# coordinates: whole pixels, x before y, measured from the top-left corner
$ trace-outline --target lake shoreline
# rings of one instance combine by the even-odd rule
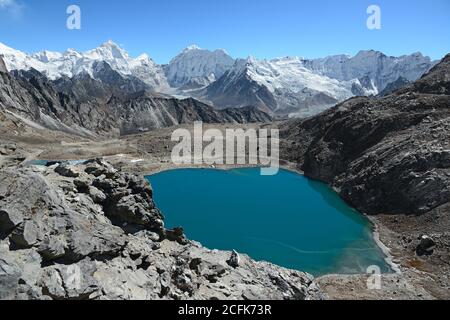
[[[149,176],[163,172],[182,169],[203,169],[228,170],[247,168],[261,168],[257,165],[244,165],[240,166],[234,165],[217,165],[213,166],[209,165],[187,165],[183,166],[171,164],[172,163],[163,162],[149,171],[139,172],[139,174],[144,174],[144,176]],[[394,273],[401,274],[401,269],[399,265],[394,262],[395,258],[390,249],[381,239],[380,228],[379,222],[372,217],[355,209],[359,214],[363,216],[368,220],[369,220],[372,226],[372,237],[378,247],[384,254],[386,263],[390,266]],[[284,163],[280,165],[280,169],[286,170],[303,176],[305,175],[304,171],[300,170],[296,164],[291,162],[283,161]],[[331,276],[349,276],[345,274],[328,274]],[[108,161],[114,160],[109,157],[108,156]]]
[[[402,261],[409,258],[404,251],[397,249],[396,242],[397,234],[389,228],[384,217],[370,216],[359,211],[358,212],[363,216],[370,220],[373,224],[372,235],[378,246],[386,256],[386,260],[395,272],[381,275],[381,279],[383,285],[381,290],[369,290],[367,287],[367,282],[369,275],[365,274],[354,275],[336,274],[332,274],[316,277],[318,282],[324,290],[326,297],[333,300],[363,300],[396,299],[398,298],[410,300],[421,299],[433,299],[433,296],[428,293],[424,288],[428,288],[428,283],[422,284],[422,274],[416,270],[405,265]],[[122,166],[123,169],[137,174],[150,175],[164,171],[185,168],[198,169],[202,168],[207,169],[212,167],[207,165],[187,166],[175,166],[170,163],[170,159],[166,156],[154,158],[130,165],[130,159],[123,161],[126,156],[114,157],[106,157],[111,162]],[[284,162],[279,167],[304,176],[304,171],[299,170],[296,163],[289,162]],[[253,167],[251,166],[236,166],[218,165],[214,169],[223,170],[229,170],[244,167]],[[405,289],[398,289],[399,284],[404,283]],[[152,164],[147,163],[154,160]]]
[[[437,270],[426,271],[428,281],[423,278],[423,271],[415,269],[409,261],[414,258],[414,254],[400,246],[398,239],[406,233],[412,233],[421,232],[421,228],[406,216],[400,216],[401,221],[404,221],[404,230],[398,231],[395,219],[388,215],[371,216],[378,230],[381,242],[389,249],[393,263],[399,266],[402,274],[381,275],[384,285],[382,290],[374,291],[367,291],[367,275],[351,276],[330,276],[318,278],[320,284],[329,299],[355,299],[360,300],[371,299],[433,299],[437,296],[447,297],[449,293],[441,292],[434,280],[428,278],[443,273]],[[170,138],[171,128],[167,128],[141,135],[124,137],[113,141],[95,141],[83,143],[74,142],[70,144],[53,143],[49,145],[27,145],[28,152],[33,154],[33,159],[74,159],[105,158],[118,168],[131,173],[146,175],[174,168],[170,163]],[[282,163],[282,168],[303,174],[294,163]],[[132,163],[130,161],[144,159],[145,160]],[[217,167],[225,169],[225,165]]]
[[[362,274],[371,264],[377,264],[383,272],[391,272],[391,267],[386,261],[386,257],[373,236],[372,222],[350,207],[330,188],[322,182],[311,180],[290,170],[281,169],[277,176],[260,177],[258,167],[242,167],[223,170],[215,168],[203,169],[188,168],[167,170],[150,176],[145,176],[151,183],[155,191],[155,200],[158,206],[165,214],[170,227],[182,226],[186,231],[189,238],[200,242],[210,249],[235,250],[249,255],[254,259],[277,264],[286,268],[309,272],[317,276],[331,273],[348,274]],[[215,193],[224,194],[232,182],[240,192],[230,191],[226,195],[241,205],[228,205],[225,212],[219,207],[213,210],[219,217],[228,214],[231,221],[236,221],[235,212],[243,219],[235,230],[235,236],[243,241],[224,241],[226,234],[219,236],[221,228],[211,233],[216,227],[215,220],[210,213],[213,207],[219,200],[209,201],[215,198]],[[257,217],[244,212],[259,212],[262,221],[275,218],[269,213],[277,210],[279,203],[289,204],[277,215],[276,221],[285,221],[284,216],[291,217],[291,223],[277,224],[278,228],[272,228],[273,223],[249,223]],[[245,240],[248,236],[258,237],[267,234],[258,241],[268,241],[264,253],[260,251],[261,243],[256,246]],[[182,206],[172,200],[174,193],[179,195]],[[304,221],[319,228],[313,231],[304,225]],[[198,198],[209,198],[204,206]],[[192,218],[187,218],[186,213],[197,212]],[[270,188],[273,184],[279,186],[283,185],[287,188]],[[215,191],[210,193],[211,182],[215,185]],[[352,259],[342,257],[345,252],[351,255]],[[306,201],[292,201],[297,196]],[[259,198],[266,199],[261,208]],[[357,249],[361,247],[370,250],[363,252]],[[300,234],[293,237],[288,235],[295,235],[297,230]],[[330,226],[326,221],[334,221]],[[219,172],[230,172],[225,175]],[[253,227],[252,233],[247,231]],[[325,234],[322,230],[329,230]]]
[[[153,159],[136,158],[135,156],[127,154],[117,154],[104,157],[107,161],[127,172],[143,175],[145,177],[168,171],[187,169],[209,169],[226,171],[231,170],[249,168],[262,168],[258,165],[229,165],[225,164],[213,165],[202,164],[196,165],[192,164],[184,165],[176,165],[165,159],[157,163],[153,162]],[[391,250],[384,244],[380,238],[379,227],[375,219],[353,208],[357,212],[368,220],[372,227],[372,238],[377,246],[383,253],[386,262],[395,273],[401,273],[399,266],[393,262],[394,258],[391,254]],[[297,164],[291,162],[283,161],[283,164],[280,164],[279,169],[284,170],[304,176],[306,174],[298,168]],[[354,274],[347,274],[343,273],[335,274],[331,273],[324,276],[334,276],[339,277],[354,276]],[[62,158],[50,161],[73,161],[86,160],[85,158],[81,159],[60,159]],[[337,191],[333,188],[332,188],[335,192]],[[209,248],[213,250],[215,248]]]

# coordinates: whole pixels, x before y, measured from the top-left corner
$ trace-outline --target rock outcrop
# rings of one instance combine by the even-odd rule
[[[370,214],[390,213],[421,214],[450,202],[450,54],[438,65],[416,82],[384,98],[353,98],[315,117],[304,120],[289,121],[282,125],[282,154],[285,159],[298,163],[307,176],[323,181],[333,186],[346,201],[361,211]]]
[[[1,55],[0,56],[0,73],[8,73],[8,71],[5,64],[3,59]]]
[[[185,239],[182,229],[168,230],[164,228],[163,217],[153,201],[151,188],[147,181],[137,176],[118,171],[101,159],[74,166],[56,164],[50,167],[6,167],[0,171],[0,299],[320,299],[322,294],[310,275],[301,272],[284,269],[265,262],[256,262],[245,256],[234,253],[206,249],[199,244]]]
[[[399,77],[396,81],[389,83],[383,91],[379,93],[378,97],[383,97],[391,94],[398,90],[399,90],[405,87],[411,83],[410,81],[403,77]]]
[[[167,98],[145,91],[119,98],[115,97],[111,98],[106,105],[108,115],[120,123],[120,132],[123,134],[128,134],[184,124],[190,124],[196,121],[201,121],[205,123],[227,123],[234,124],[245,123],[268,122],[272,121],[271,116],[255,107],[249,106],[241,108],[230,108],[222,110],[217,110],[211,106],[192,98],[183,99]]]

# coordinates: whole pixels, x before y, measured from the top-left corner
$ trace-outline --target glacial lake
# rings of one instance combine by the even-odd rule
[[[383,273],[391,271],[383,253],[374,241],[371,223],[362,215],[350,207],[328,186],[293,172],[282,170],[275,176],[261,176],[259,168],[245,168],[225,171],[212,169],[183,169],[167,171],[146,177],[153,185],[155,202],[162,211],[168,228],[182,226],[188,237],[211,249],[232,250],[247,254],[256,260],[268,261],[281,266],[308,272],[316,276],[335,273],[344,274],[366,273],[368,266],[378,265]]]

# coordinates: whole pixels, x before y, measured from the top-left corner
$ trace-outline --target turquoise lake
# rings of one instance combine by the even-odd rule
[[[372,226],[366,218],[351,208],[328,186],[293,172],[282,170],[275,176],[261,176],[258,167],[224,171],[211,169],[183,169],[167,171],[146,177],[153,185],[155,202],[165,215],[167,228],[182,226],[187,236],[211,249],[232,250],[247,254],[256,260],[268,261],[281,266],[308,272],[316,276],[333,273],[350,274],[366,272],[368,266],[378,265],[384,273],[390,271],[382,252],[373,239]]]

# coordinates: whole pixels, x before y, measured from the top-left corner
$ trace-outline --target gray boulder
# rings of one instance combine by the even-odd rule
[[[418,256],[431,255],[432,255],[436,246],[436,244],[434,240],[428,236],[426,235],[424,235],[419,238],[420,242],[418,246],[417,247],[416,252]]]
[[[231,267],[235,268],[239,267],[240,262],[240,258],[238,253],[234,250],[233,250],[231,254],[230,258],[227,262]]]
[[[60,164],[55,168],[55,172],[56,172],[62,176],[67,177],[73,178],[77,178],[79,175],[79,173],[74,171],[73,167],[69,166],[65,164]]]
[[[0,234],[8,233],[8,232],[13,230],[16,227],[23,222],[23,217],[21,213],[13,209],[9,209],[9,211],[7,208],[0,210]]]

